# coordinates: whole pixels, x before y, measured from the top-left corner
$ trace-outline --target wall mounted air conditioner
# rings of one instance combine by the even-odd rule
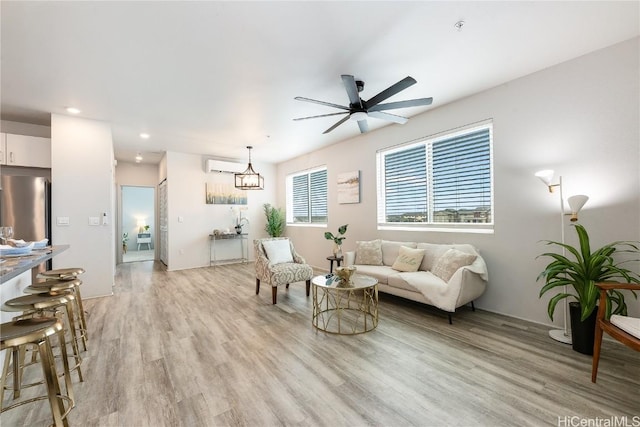
[[[241,173],[246,169],[247,165],[242,163],[238,163],[218,160],[209,159],[206,161],[205,168],[205,172],[214,172],[237,173]]]

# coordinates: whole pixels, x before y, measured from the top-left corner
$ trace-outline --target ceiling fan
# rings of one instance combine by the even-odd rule
[[[418,82],[410,76],[403,79],[374,96],[366,101],[360,98],[359,94],[364,88],[364,82],[360,80],[356,80],[353,75],[342,75],[341,77],[349,99],[349,106],[344,106],[327,102],[301,97],[296,97],[295,100],[315,103],[340,109],[346,111],[292,119],[296,121],[345,114],[347,115],[325,131],[324,130],[323,134],[329,133],[343,123],[350,119],[358,122],[361,133],[368,132],[368,127],[367,118],[371,117],[391,121],[396,123],[403,124],[407,122],[408,118],[384,112],[386,110],[419,106],[430,105],[434,99],[430,98],[424,98],[380,104],[381,102],[409,87]]]

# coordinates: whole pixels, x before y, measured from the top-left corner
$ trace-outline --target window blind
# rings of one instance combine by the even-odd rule
[[[289,208],[293,210],[293,215],[292,219],[294,223],[326,223],[327,219],[327,173],[326,168],[308,173],[299,174],[292,177],[291,181],[291,205]]]
[[[386,222],[424,222],[427,218],[427,180],[426,171],[427,165],[425,145],[418,146],[386,155],[384,161],[385,174],[384,189],[386,205]]]
[[[310,174],[310,197],[311,223],[327,223],[327,170],[320,170],[322,171],[317,171]]]
[[[413,143],[405,147],[395,147],[379,152],[378,175],[378,212],[380,224],[389,223],[413,223],[432,224],[441,223],[456,224],[479,223],[492,224],[493,201],[492,196],[492,128],[490,123],[470,129]]]
[[[490,133],[488,128],[439,141],[432,143],[431,168],[431,180],[433,199],[433,222],[491,222],[491,166]]]
[[[309,175],[307,174],[294,176],[292,180],[293,186],[292,190],[293,200],[293,222],[310,222],[309,197]]]

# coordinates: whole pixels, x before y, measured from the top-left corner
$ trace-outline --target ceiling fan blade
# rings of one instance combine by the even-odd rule
[[[383,104],[379,104],[368,109],[369,112],[386,110],[412,107],[430,105],[432,104],[433,98],[422,98],[418,99],[394,102]]]
[[[368,113],[368,117],[372,117],[385,120],[390,121],[401,124],[405,124],[408,120],[408,118],[383,112],[377,111],[372,111]]]
[[[366,120],[361,120],[357,122],[360,129],[361,133],[366,133],[368,130],[368,124]]]
[[[328,129],[322,133],[325,134],[326,134],[330,132],[349,119],[349,117],[351,116],[347,115]]]
[[[314,103],[322,105],[328,106],[345,110],[349,111],[349,107],[343,106],[336,104],[331,103],[312,99],[308,98],[300,97],[295,97],[294,99],[296,100]]]
[[[299,118],[295,118],[292,120],[297,121],[325,117],[337,115],[348,114],[348,112],[336,112],[338,113],[333,113],[321,115],[312,116]]]
[[[355,80],[354,76],[350,75],[342,75],[341,77],[349,98],[350,104],[354,104],[360,106],[361,106],[361,102]]]
[[[418,82],[410,76],[407,77],[398,82],[374,96],[374,97],[366,101],[367,108],[370,108],[390,97],[411,86]]]

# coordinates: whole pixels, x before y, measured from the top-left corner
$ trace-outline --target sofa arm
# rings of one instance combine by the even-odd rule
[[[355,261],[355,251],[350,251],[348,252],[344,252],[344,265],[348,267],[354,265]]]

